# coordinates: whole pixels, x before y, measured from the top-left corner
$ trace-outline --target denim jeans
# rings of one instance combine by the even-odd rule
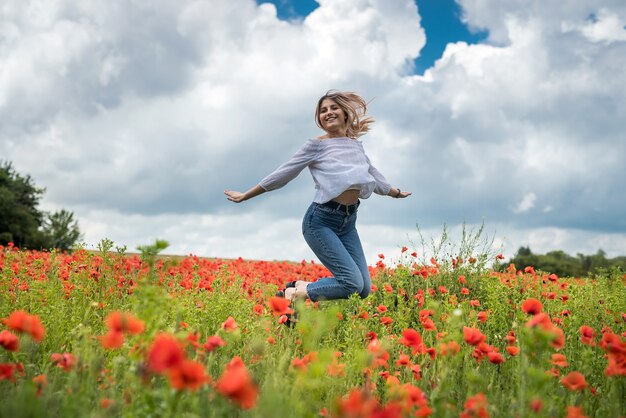
[[[367,297],[371,290],[371,282],[367,264],[360,240],[355,225],[358,211],[348,214],[344,211],[327,207],[316,203],[312,203],[305,214],[302,225],[303,234],[307,243],[323,265],[332,273],[333,277],[322,278],[307,286],[308,297],[313,301],[347,298],[356,292],[361,298]]]

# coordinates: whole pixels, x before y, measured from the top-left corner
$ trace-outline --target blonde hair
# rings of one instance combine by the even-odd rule
[[[347,116],[347,129],[346,136],[350,138],[355,139],[363,135],[370,130],[369,125],[374,122],[374,118],[366,116],[367,106],[368,103],[361,97],[355,93],[351,92],[343,92],[335,90],[329,90],[325,95],[320,98],[317,104],[315,114],[315,121],[318,127],[323,129],[319,118],[320,109],[322,102],[326,99],[330,99],[336,102],[339,107],[344,111]]]

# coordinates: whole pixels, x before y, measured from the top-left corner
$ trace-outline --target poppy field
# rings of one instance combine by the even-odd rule
[[[415,250],[402,247],[397,254],[380,254],[377,264],[370,267],[373,291],[368,298],[318,302],[299,301],[292,306],[273,294],[290,280],[312,280],[329,275],[327,269],[311,261],[298,263],[236,260],[210,260],[191,256],[172,259],[146,251],[141,256],[112,251],[112,243],[103,240],[97,253],[80,249],[71,253],[27,251],[0,245],[0,417],[365,417],[626,417],[626,275],[616,269],[592,278],[565,278],[534,270],[532,266],[509,266],[498,271],[488,266],[502,257],[462,252],[423,260]]]

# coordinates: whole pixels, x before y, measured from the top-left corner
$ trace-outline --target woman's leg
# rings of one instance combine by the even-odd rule
[[[353,223],[346,233],[340,237],[341,241],[360,271],[363,281],[363,287],[359,295],[361,298],[365,298],[371,293],[371,280],[366,259],[359,236],[354,223]]]
[[[354,293],[363,294],[364,280],[361,270],[340,237],[349,230],[351,220],[356,214],[347,215],[339,211],[322,208],[314,204],[308,210],[303,223],[303,234],[306,241],[323,265],[332,273],[334,277],[320,279],[313,283],[307,285],[306,290],[309,297],[312,301],[347,298]]]

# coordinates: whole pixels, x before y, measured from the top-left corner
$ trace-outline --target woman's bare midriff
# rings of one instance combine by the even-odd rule
[[[345,191],[335,198],[332,200],[345,205],[351,205],[357,203],[360,194],[360,190],[347,190]]]

